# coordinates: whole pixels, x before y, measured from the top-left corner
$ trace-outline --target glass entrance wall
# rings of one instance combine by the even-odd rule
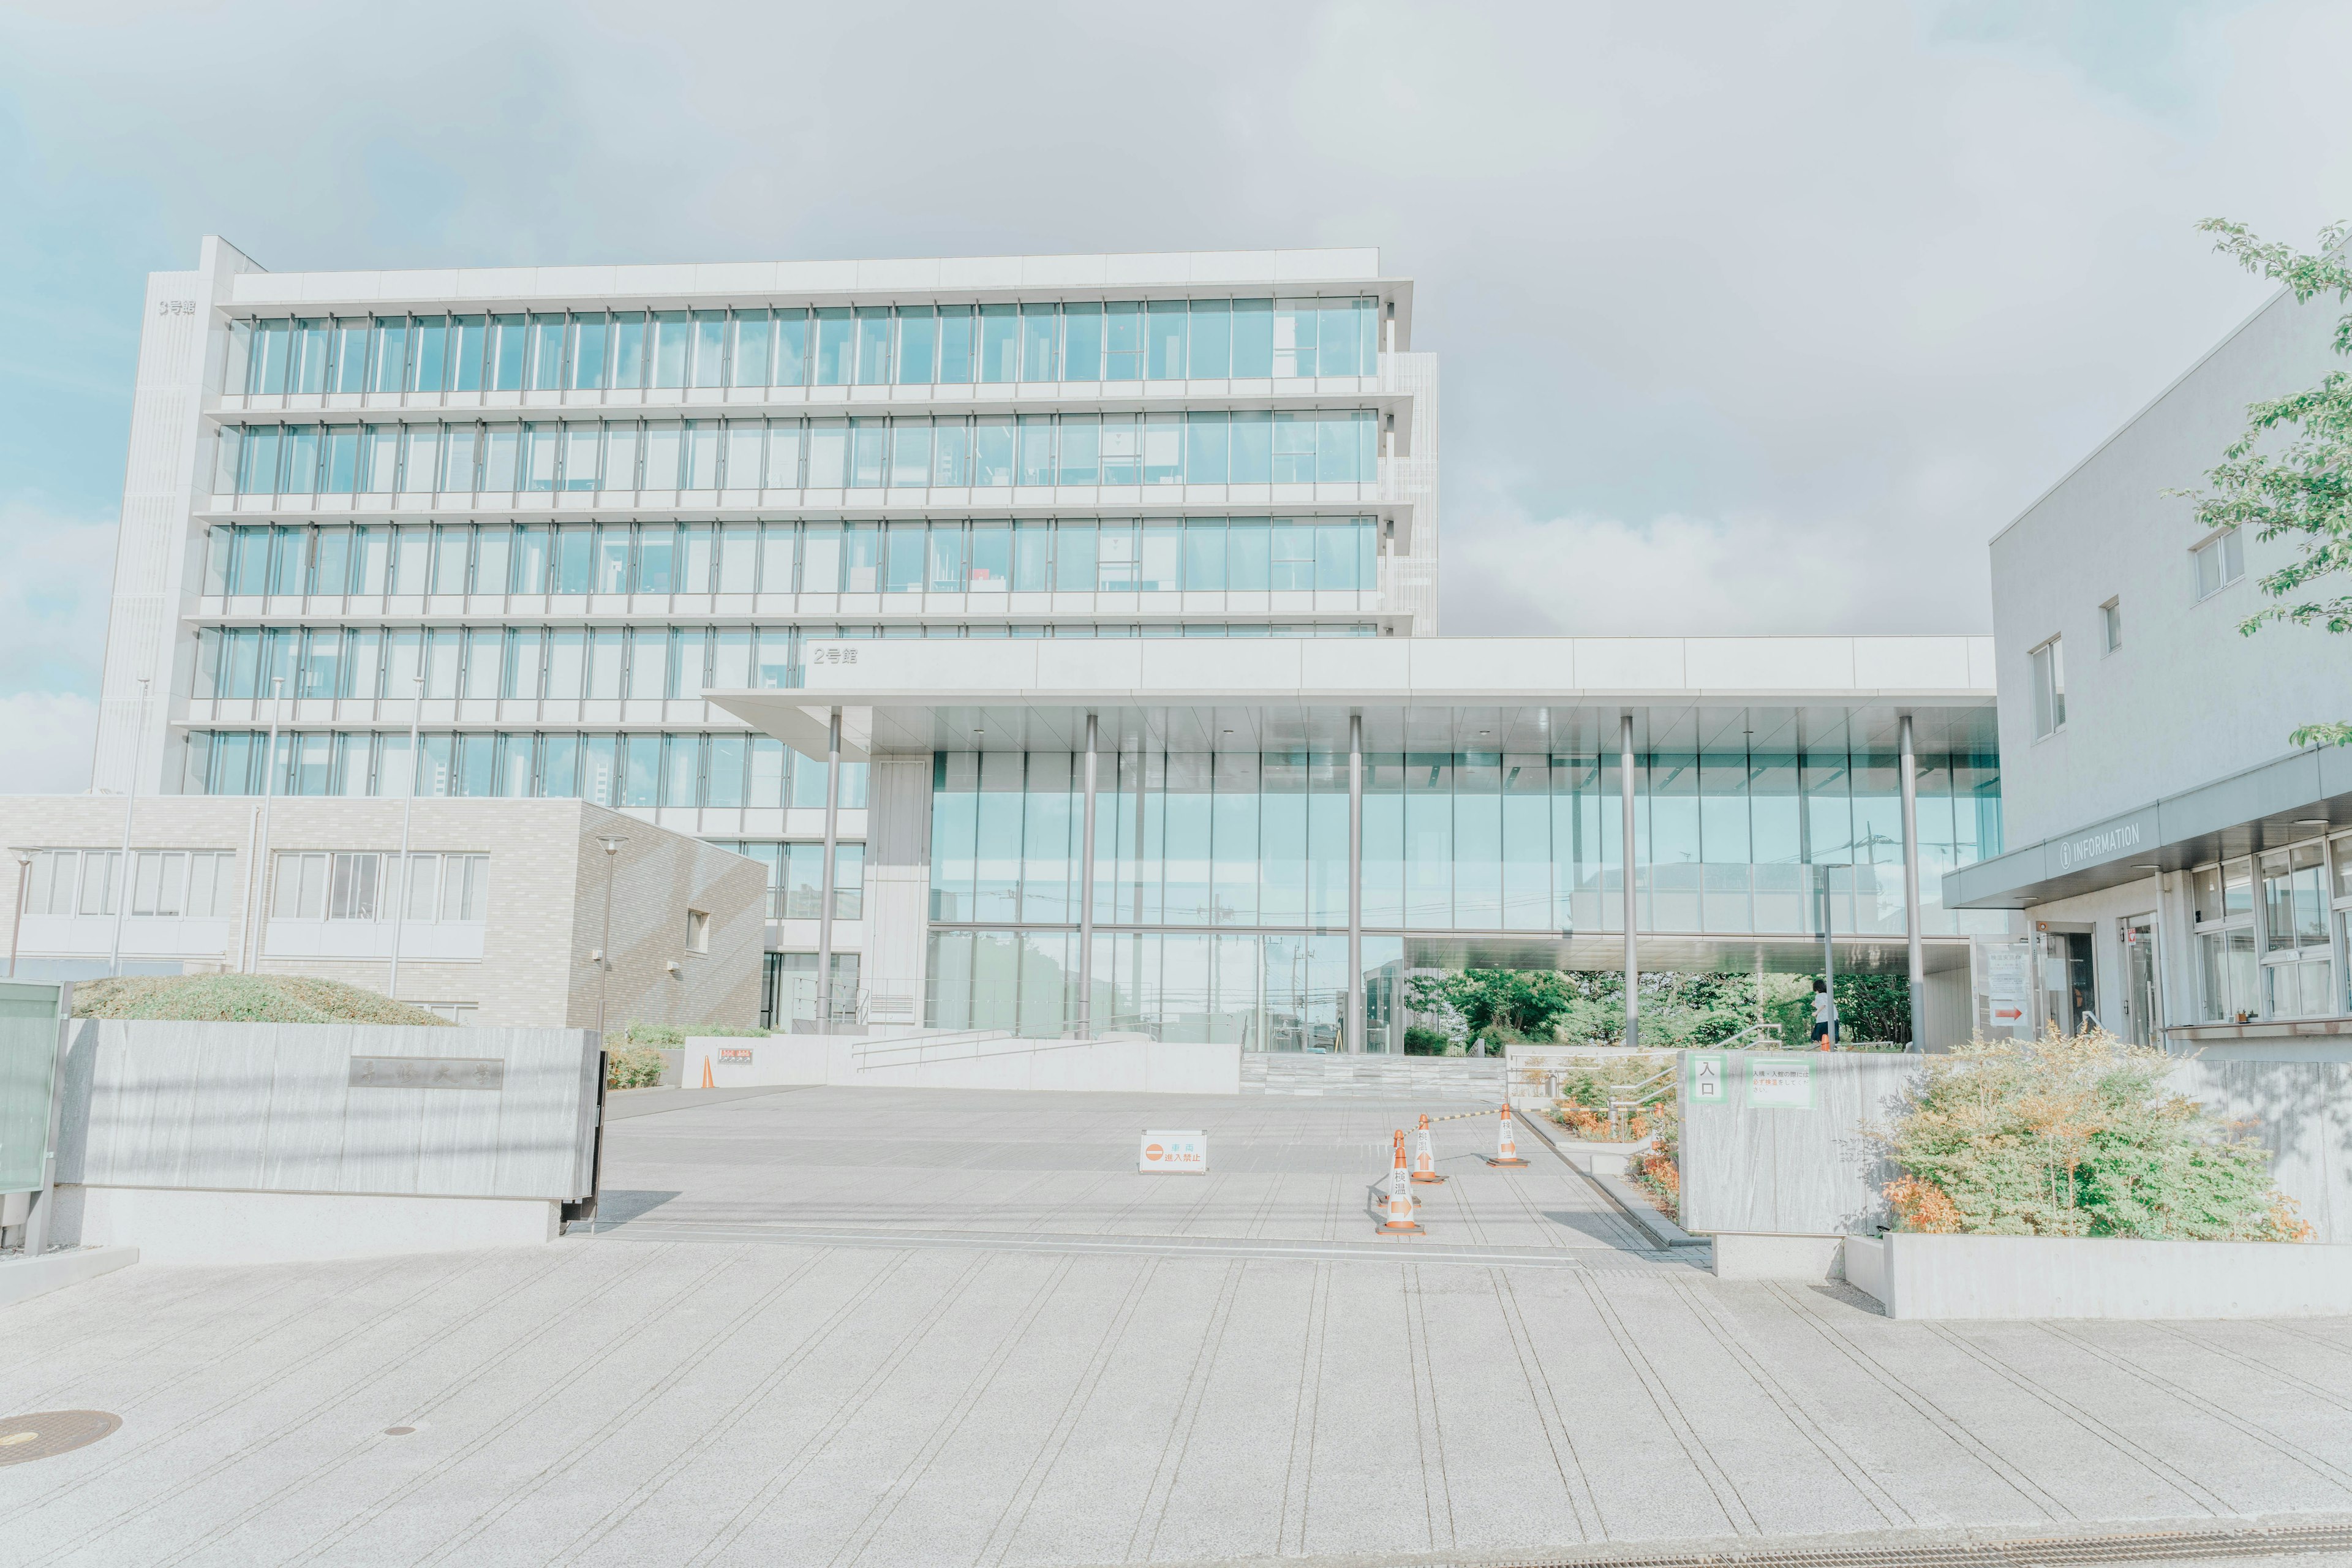
[[[1347,935],[1307,932],[1097,931],[1094,941],[1092,1026],[1097,1031],[1139,1031],[1164,1040],[1236,1043],[1252,1050],[1346,1049]],[[927,1021],[943,1029],[1005,1029],[1028,1037],[1063,1035],[1078,1018],[1077,932],[1069,931],[933,930],[929,939]],[[1395,976],[1402,967],[1402,938],[1372,934],[1362,940],[1370,1016],[1368,1051],[1401,1050]]]
[[[1639,930],[1694,933],[1801,933],[1820,931],[1819,868],[1829,868],[1832,927],[1843,934],[1903,934],[1900,786],[1896,756],[1841,749],[1794,753],[1655,753],[1636,757],[1636,871]],[[1395,752],[1364,755],[1363,926],[1420,931],[1604,931],[1621,929],[1622,869],[1617,756]],[[1129,752],[1100,757],[1095,898],[1097,926],[1331,927],[1348,922],[1348,759],[1345,753],[1307,752]],[[1012,752],[935,753],[930,918],[940,924],[1074,924],[1077,918],[1083,755]],[[1935,891],[1944,871],[2000,851],[1999,770],[1990,756],[1927,754],[1917,760],[1925,933],[1961,934],[1990,919],[1938,908]]]
[[[1343,752],[1129,752],[1100,754],[1094,882],[1096,1027],[1142,1028],[1163,1037],[1238,1041],[1253,1048],[1311,1048],[1339,1036],[1345,1012],[1349,866],[1349,758]],[[1839,745],[1785,752],[1654,752],[1636,755],[1635,873],[1639,931],[1693,935],[1818,934],[1825,879],[1833,931],[1843,935],[1904,935],[1899,758]],[[1623,870],[1617,755],[1453,752],[1364,754],[1362,919],[1368,998],[1402,956],[1402,933],[1605,932],[1622,929]],[[933,756],[930,1024],[1057,1036],[1078,1015],[1076,946],[1082,900],[1083,753],[940,752]],[[2004,914],[1943,910],[1935,897],[1943,871],[2000,851],[1999,768],[1991,756],[1960,752],[1917,758],[1924,935],[2005,931]],[[1378,1049],[1398,1012],[1390,1000],[1374,1007]]]

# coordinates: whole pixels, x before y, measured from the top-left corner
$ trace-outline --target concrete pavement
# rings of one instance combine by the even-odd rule
[[[1491,1123],[1441,1127],[1443,1187],[1423,1190],[1429,1243],[1372,1243],[1361,1202],[1409,1109],[1361,1102],[814,1089],[649,1109],[610,1127],[599,1233],[530,1250],[307,1267],[134,1268],[0,1312],[0,1414],[86,1406],[121,1415],[122,1429],[85,1450],[0,1470],[0,1560],[11,1563],[1084,1563],[1443,1559],[1699,1542],[1751,1552],[1792,1539],[1916,1542],[1974,1531],[2044,1535],[2263,1516],[2293,1523],[2352,1514],[2352,1322],[1895,1324],[1843,1289],[1714,1282],[1687,1256],[1654,1253],[1579,1178],[1552,1163],[1501,1173],[1479,1163]],[[1211,1131],[1209,1177],[1136,1176],[1133,1137],[1146,1123]]]

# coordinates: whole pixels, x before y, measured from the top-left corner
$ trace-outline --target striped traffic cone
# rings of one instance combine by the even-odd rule
[[[707,1056],[703,1059],[701,1088],[709,1089],[716,1087],[714,1081],[710,1057]]]
[[[1490,1166],[1506,1167],[1526,1167],[1529,1163],[1517,1155],[1509,1105],[1506,1103],[1500,1110],[1498,1153],[1486,1161]]]
[[[1435,1172],[1430,1119],[1426,1113],[1422,1113],[1415,1137],[1415,1148],[1409,1179],[1414,1184],[1434,1184],[1445,1182],[1446,1177]]]
[[[1393,1145],[1394,1156],[1392,1168],[1388,1178],[1384,1222],[1377,1227],[1378,1232],[1394,1234],[1420,1234],[1424,1231],[1413,1216],[1414,1201],[1410,1192],[1403,1130],[1395,1130]]]

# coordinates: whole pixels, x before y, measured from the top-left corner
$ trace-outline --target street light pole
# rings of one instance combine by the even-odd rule
[[[386,996],[396,1001],[404,926],[407,901],[413,805],[421,763],[419,752],[423,675],[421,669],[412,679],[412,719],[407,756],[408,777],[404,787],[403,816],[397,868],[392,882],[394,931]]]
[[[29,884],[29,871],[32,861],[32,852],[22,848],[14,848],[10,851],[19,866],[19,883],[14,907],[10,942],[8,975],[11,980],[17,978],[18,951],[22,922],[27,903]]]
[[[257,949],[264,934],[270,880],[268,874],[270,809],[277,773],[277,752],[282,700],[283,677],[272,678],[272,717],[266,748],[264,790],[258,828],[256,865],[247,886],[255,890],[242,923],[249,933],[240,954],[240,972],[258,973]]]
[[[597,952],[600,969],[597,1024],[598,1043],[602,1049],[606,1028],[606,998],[609,973],[612,966],[609,952],[614,871],[619,848],[628,841],[626,836],[601,835],[599,840],[607,855],[607,869],[604,892],[602,944]]]
[[[1830,998],[1830,1033],[1827,1038],[1829,1046],[1836,1044],[1840,1023],[1834,990],[1833,906],[1832,895],[1832,874],[1834,868],[1851,868],[1852,862],[1823,862],[1818,868],[1820,881],[1820,902],[1822,939],[1823,976]]]
[[[143,758],[144,727],[147,714],[150,678],[142,677],[137,680],[141,692],[138,721],[134,731],[133,764],[126,788],[121,857],[121,878],[112,936],[110,973],[120,976],[124,922],[133,887],[132,824],[140,767]]]

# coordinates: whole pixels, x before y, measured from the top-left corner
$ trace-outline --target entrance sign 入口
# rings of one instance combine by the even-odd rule
[[[1208,1167],[1206,1133],[1202,1131],[1146,1130],[1140,1136],[1138,1170],[1141,1173],[1206,1173]]]
[[[1718,1053],[1688,1052],[1688,1098],[1693,1104],[1724,1104],[1727,1100],[1724,1056]]]
[[[1810,1110],[1813,1104],[1812,1062],[1782,1058],[1749,1058],[1748,1074],[1748,1104],[1750,1109]]]

